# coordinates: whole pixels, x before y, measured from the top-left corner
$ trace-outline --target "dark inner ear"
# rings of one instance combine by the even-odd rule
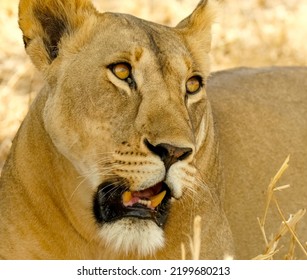
[[[43,40],[44,44],[49,56],[51,61],[55,59],[58,55],[59,50],[58,46],[61,39],[64,33],[68,31],[68,24],[66,19],[63,19],[53,14],[46,6],[42,8],[38,8],[34,9],[34,14],[39,21],[45,33]],[[25,44],[27,44],[27,42],[24,37]]]
[[[25,48],[27,48],[28,44],[30,43],[31,39],[23,35],[23,40]]]

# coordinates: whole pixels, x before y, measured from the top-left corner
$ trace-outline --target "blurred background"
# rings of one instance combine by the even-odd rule
[[[212,71],[241,66],[249,66],[254,67],[274,65],[307,65],[307,1],[303,0],[220,0],[220,12],[213,29]],[[18,27],[17,19],[18,9],[18,0],[0,0],[0,172],[10,147],[11,142],[33,99],[42,85],[42,79],[40,75],[32,65],[25,53],[21,33]],[[167,25],[173,26],[193,11],[199,0],[94,0],[96,7],[101,11],[111,11],[128,13]]]

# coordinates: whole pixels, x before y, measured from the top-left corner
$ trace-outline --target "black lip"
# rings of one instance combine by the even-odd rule
[[[167,185],[163,181],[163,189],[166,190],[166,194],[160,205],[158,205],[155,209],[151,209],[141,204],[136,204],[131,207],[129,206],[127,207],[123,205],[122,200],[122,194],[128,189],[111,182],[105,182],[98,186],[98,190],[95,194],[93,204],[93,211],[96,219],[98,223],[109,223],[127,217],[136,217],[134,218],[153,220],[159,227],[163,227],[165,225],[168,215],[170,207],[170,201],[171,195],[170,190]]]

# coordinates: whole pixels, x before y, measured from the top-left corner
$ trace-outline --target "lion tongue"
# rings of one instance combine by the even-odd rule
[[[165,190],[153,196],[149,196],[139,195],[140,192],[132,192],[128,191],[124,192],[122,196],[123,204],[126,206],[131,206],[135,204],[136,203],[144,202],[144,197],[146,200],[146,206],[150,208],[154,208],[158,206],[162,201],[166,194],[166,192]]]

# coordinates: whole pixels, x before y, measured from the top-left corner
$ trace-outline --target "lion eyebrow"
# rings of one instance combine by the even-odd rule
[[[143,48],[139,46],[140,47],[136,47],[134,54],[135,60],[138,62],[141,58],[143,54]]]
[[[188,70],[189,71],[193,71],[195,68],[195,63],[193,63],[193,60],[192,62],[191,57],[186,55],[185,57],[184,55],[184,62]]]

